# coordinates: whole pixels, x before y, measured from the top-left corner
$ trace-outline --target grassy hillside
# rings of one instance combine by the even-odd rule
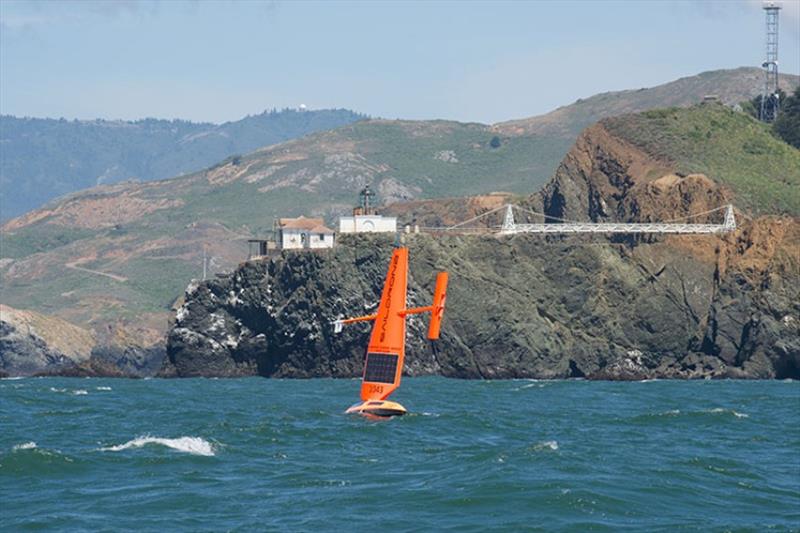
[[[201,276],[203,247],[207,247],[211,271],[230,268],[247,256],[246,238],[268,234],[275,216],[322,215],[335,225],[335,217],[350,210],[361,187],[371,182],[383,201],[475,194],[498,189],[529,193],[545,182],[553,159],[568,149],[566,142],[531,136],[504,138],[496,148],[490,143],[495,135],[488,126],[439,121],[419,122],[374,120],[361,122],[225,160],[207,170],[169,180],[101,186],[74,194],[9,222],[3,227],[0,266],[3,277],[2,301],[9,305],[54,313],[81,324],[100,325],[111,317],[151,328],[165,324],[166,312],[191,279]]]
[[[0,116],[0,220],[5,220],[42,205],[50,199],[88,187],[131,179],[146,181],[166,178],[199,170],[233,155],[246,153],[258,148],[351,123],[365,117],[346,110],[286,111],[268,112],[220,125],[149,119],[137,121],[74,121]],[[581,130],[603,118],[650,109],[697,104],[706,94],[718,94],[723,102],[731,104],[750,99],[761,90],[763,72],[756,67],[706,72],[650,88],[603,93],[583,99],[544,115],[495,125],[492,133],[505,140],[504,151],[518,149],[520,145],[509,140],[515,137],[535,137],[536,165],[530,169],[534,177],[513,175],[494,185],[481,186],[479,192],[502,188],[523,192],[549,178]],[[800,83],[798,76],[781,74],[780,84],[789,93]],[[406,161],[405,168],[436,180],[436,169],[426,166],[416,169]],[[400,159],[406,148],[417,149],[412,138],[409,144],[395,146]],[[483,159],[467,159],[463,163],[482,165]],[[377,135],[380,144],[380,133],[374,128],[368,131]],[[481,136],[476,142],[485,142]]]
[[[117,320],[153,331],[163,331],[170,307],[192,278],[201,276],[203,248],[207,250],[210,272],[231,268],[247,256],[247,238],[267,235],[276,216],[319,215],[334,225],[337,215],[349,212],[361,187],[370,182],[383,202],[474,195],[498,190],[527,195],[539,189],[550,177],[575,137],[543,134],[525,130],[506,133],[499,127],[442,121],[403,121],[367,120],[230,158],[206,170],[164,181],[106,185],[73,194],[4,224],[0,237],[0,300],[17,308],[31,308],[96,328]],[[756,175],[739,168],[738,157],[752,167],[750,155],[744,156],[727,140],[704,150],[693,159],[690,151],[700,145],[696,140],[687,145],[684,138],[705,136],[704,123],[714,126],[709,141],[731,128],[743,151],[774,150],[782,154],[767,178],[789,180],[773,196],[786,203],[785,212],[794,209],[792,184],[798,184],[791,169],[799,168],[794,152],[786,152],[758,123],[723,109],[709,108],[705,117],[660,123],[660,114],[627,117],[615,124],[621,135],[683,165],[687,172],[705,172],[716,179],[727,180],[743,195],[744,206],[765,204],[769,186],[752,185],[756,190],[745,187]],[[666,112],[682,116],[678,109]]]
[[[763,91],[763,70],[753,67],[741,67],[736,69],[717,70],[686,77],[654,87],[603,93],[582,99],[544,115],[506,122],[496,125],[498,129],[507,134],[565,135],[573,138],[586,127],[604,118],[659,108],[691,106],[701,102],[705,95],[717,95],[725,105],[732,105],[751,99]],[[789,74],[780,74],[779,85],[788,93],[800,84],[800,76]]]
[[[687,108],[671,108],[607,119],[602,122],[607,129],[655,157],[672,163],[681,174],[702,173],[730,187],[734,192],[737,206],[758,213],[784,213],[800,216],[800,151],[775,137],[767,126],[742,113],[735,112],[720,104],[708,104]]]
[[[52,198],[88,187],[131,179],[146,181],[167,178],[204,168],[236,153],[246,153],[261,147],[351,123],[366,117],[347,110],[329,110],[307,111],[286,110],[278,112],[267,112],[220,125],[174,120],[109,121],[105,120],[77,121],[0,116],[0,146],[2,150],[0,161],[0,218],[7,219],[42,205]]]

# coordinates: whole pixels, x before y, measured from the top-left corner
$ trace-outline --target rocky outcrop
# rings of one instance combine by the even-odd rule
[[[44,315],[36,312],[16,309],[0,304],[0,369],[10,375],[27,375],[47,369],[81,362],[87,360],[96,341],[91,333],[60,319]]]
[[[764,217],[754,221],[742,219],[736,232],[720,236],[652,236],[618,239],[517,235],[512,237],[407,235],[411,256],[410,305],[428,305],[436,269],[450,271],[448,307],[440,341],[432,345],[424,341],[424,323],[420,317],[411,317],[406,372],[412,375],[436,374],[467,378],[548,378],[581,377],[600,379],[692,378],[800,378],[800,219]],[[384,237],[343,236],[334,250],[311,253],[286,253],[267,260],[245,263],[231,275],[190,286],[170,332],[162,375],[207,376],[350,377],[360,375],[369,326],[353,326],[334,336],[329,323],[341,316],[364,314],[378,301],[391,243]],[[523,202],[534,211],[543,211],[552,221],[668,221],[708,211],[727,203],[733,194],[726,187],[701,174],[679,175],[671,162],[658,159],[611,133],[600,123],[585,130],[546,188]],[[509,196],[497,195],[478,199],[420,202],[392,209],[405,220],[441,225],[501,206]],[[693,218],[694,222],[721,222],[721,212]]]
[[[538,196],[550,221],[556,223],[562,220],[602,222],[612,221],[627,222],[641,222],[674,220],[691,214],[702,213],[728,203],[732,195],[730,191],[701,174],[676,175],[673,163],[656,158],[621,138],[608,132],[602,122],[585,130],[559,166],[552,180],[546,185]],[[705,218],[693,218],[692,222],[705,222]]]
[[[141,377],[154,375],[160,368],[165,355],[164,345],[159,344],[144,347],[133,343],[111,344],[99,343],[95,334],[58,318],[27,310],[21,310],[0,304],[0,377],[38,375],[76,377]]]
[[[465,378],[556,378],[641,379],[659,377],[694,378],[702,377],[799,378],[800,331],[798,327],[800,279],[795,245],[800,241],[800,226],[793,220],[764,222],[765,227],[782,227],[780,234],[771,233],[758,224],[730,239],[685,237],[632,245],[597,242],[552,241],[524,234],[509,238],[408,236],[411,259],[409,286],[411,305],[424,305],[430,300],[435,270],[446,269],[452,274],[441,340],[433,345],[424,340],[425,322],[417,317],[411,318],[406,370],[409,375],[437,374]],[[163,375],[200,376],[350,377],[360,375],[369,329],[366,325],[351,326],[335,336],[329,323],[342,315],[364,314],[377,302],[391,245],[388,239],[360,237],[342,238],[338,249],[317,253],[286,253],[273,259],[246,263],[229,276],[190,286],[169,335]]]

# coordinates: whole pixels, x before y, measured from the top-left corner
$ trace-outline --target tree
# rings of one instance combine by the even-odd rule
[[[749,114],[755,118],[760,120],[761,104],[763,95],[757,95],[757,96],[748,101],[741,103],[743,111]],[[786,98],[787,98],[786,94],[782,89],[778,89],[778,97],[781,109],[785,104]]]
[[[490,142],[490,146],[495,149],[500,147],[501,145],[501,141],[499,137],[498,136],[494,136],[491,140]]]
[[[796,148],[800,149],[800,86],[795,90],[793,95],[789,96],[782,100],[782,104],[777,118],[773,124],[773,132],[786,142]]]

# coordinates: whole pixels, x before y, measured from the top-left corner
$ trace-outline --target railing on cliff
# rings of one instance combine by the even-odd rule
[[[602,223],[571,221],[532,211],[513,204],[506,204],[462,222],[448,227],[418,227],[415,231],[439,233],[492,233],[500,235],[511,235],[521,233],[560,234],[717,234],[730,232],[737,229],[734,208],[731,204],[700,213],[695,213],[679,218],[662,222],[621,223],[615,222]],[[502,225],[486,225],[475,227],[470,225],[487,218],[505,209]],[[548,222],[538,223],[516,223],[514,215],[515,209]],[[690,223],[692,219],[707,217],[724,210],[724,218],[722,223]],[[406,227],[406,231],[410,231],[410,227]]]

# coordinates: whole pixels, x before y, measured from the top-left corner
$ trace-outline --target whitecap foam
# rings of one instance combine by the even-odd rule
[[[717,414],[720,413],[728,413],[738,418],[749,418],[749,415],[744,413],[740,413],[732,409],[714,408],[706,412]]]
[[[33,441],[28,441],[30,442],[27,442],[15,445],[12,447],[12,451],[16,451],[33,449],[37,448],[37,444]]]
[[[96,387],[96,390],[101,391],[111,391],[112,389],[111,387],[105,386],[100,386]]]
[[[72,392],[73,395],[87,395],[88,393],[88,391],[81,389],[79,389]]]
[[[133,448],[139,448],[149,444],[155,444],[164,446],[181,452],[204,456],[215,456],[215,448],[212,444],[200,437],[190,437],[186,436],[174,439],[146,436],[141,436],[119,445],[101,448],[100,451],[121,451]]]
[[[61,393],[66,392],[67,389],[63,388],[60,388],[50,387],[49,391],[54,392]]]
[[[543,441],[538,443],[533,446],[533,450],[537,451],[546,450],[550,450],[555,451],[559,449],[558,443],[554,439],[549,441]]]

